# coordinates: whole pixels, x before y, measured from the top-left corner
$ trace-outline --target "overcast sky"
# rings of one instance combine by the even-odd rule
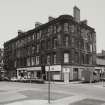
[[[73,9],[74,5],[76,5],[80,8],[81,12],[81,20],[87,19],[88,21],[88,25],[93,26],[91,27],[95,28],[97,37],[97,50],[98,52],[102,50],[102,49],[105,50],[105,0],[0,0],[0,47],[3,47],[3,43],[16,36],[17,36],[18,29],[19,30],[27,31],[34,28],[36,22],[38,21],[42,23],[46,23],[48,20],[48,16],[58,17],[59,15],[66,14],[73,15]]]

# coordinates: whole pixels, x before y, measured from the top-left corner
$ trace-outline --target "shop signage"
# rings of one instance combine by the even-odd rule
[[[26,68],[17,68],[17,70],[21,70],[32,71],[37,71],[41,70],[41,67],[30,67]]]
[[[26,68],[17,68],[17,70],[26,70]]]
[[[65,68],[67,67],[63,68],[63,72],[70,72],[69,68]]]
[[[31,67],[27,68],[27,71],[37,71],[41,70],[41,67]]]
[[[95,67],[95,69],[105,69],[104,67]]]
[[[45,67],[46,71],[49,71],[50,68],[50,71],[61,71],[61,66],[59,65],[55,65],[53,66],[47,66]]]

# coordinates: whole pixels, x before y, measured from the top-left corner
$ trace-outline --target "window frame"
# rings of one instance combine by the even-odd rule
[[[69,63],[70,62],[69,58],[70,54],[67,52],[65,52],[64,55],[64,63]]]

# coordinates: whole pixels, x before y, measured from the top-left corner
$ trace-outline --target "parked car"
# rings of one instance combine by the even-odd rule
[[[2,77],[1,76],[0,81],[9,81],[9,78],[7,77]]]
[[[9,80],[13,82],[15,82],[19,80],[15,77],[13,77]]]

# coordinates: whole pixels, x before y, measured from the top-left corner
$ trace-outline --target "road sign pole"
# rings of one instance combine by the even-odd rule
[[[50,105],[50,66],[49,64],[48,76],[48,102]]]

